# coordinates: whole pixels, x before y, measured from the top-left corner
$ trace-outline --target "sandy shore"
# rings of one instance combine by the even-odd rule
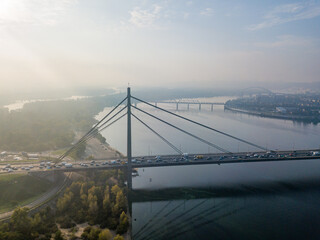
[[[122,154],[115,149],[108,145],[107,143],[103,144],[97,139],[95,138],[91,138],[87,143],[87,145],[85,153],[85,158],[92,156],[96,159],[116,159],[121,158],[124,156]]]

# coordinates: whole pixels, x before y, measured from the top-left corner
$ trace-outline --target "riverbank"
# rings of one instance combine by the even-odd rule
[[[312,117],[297,116],[289,115],[285,115],[277,113],[269,112],[261,112],[248,110],[236,108],[228,107],[226,104],[224,108],[226,110],[227,110],[240,113],[262,117],[266,118],[270,118],[279,119],[296,121],[303,122],[309,122],[318,123],[320,120],[320,119]]]

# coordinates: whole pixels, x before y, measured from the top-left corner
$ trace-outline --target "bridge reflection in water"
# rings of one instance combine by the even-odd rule
[[[130,205],[132,209],[132,240],[150,239],[239,239],[318,239],[320,232],[318,225],[320,221],[320,210],[317,205],[320,199],[319,182],[312,181],[301,183],[294,183],[290,185],[280,184],[244,186],[240,189],[222,189],[182,189],[160,190],[154,192],[144,191],[134,191]]]

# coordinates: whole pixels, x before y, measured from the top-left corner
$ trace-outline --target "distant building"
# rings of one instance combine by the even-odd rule
[[[276,107],[276,112],[282,113],[286,113],[287,111],[287,109],[282,107]]]

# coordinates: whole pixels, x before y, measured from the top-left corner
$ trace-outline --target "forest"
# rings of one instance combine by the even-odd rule
[[[0,240],[48,240],[52,238],[59,240],[68,239],[99,240],[119,240],[124,239],[122,235],[127,232],[129,225],[129,219],[127,214],[128,204],[126,196],[126,189],[124,185],[124,175],[122,171],[118,170],[110,170],[91,173],[83,173],[79,179],[71,184],[57,200],[53,208],[49,206],[30,216],[28,208],[17,208],[14,212],[9,222],[0,224]],[[77,224],[86,223],[89,225],[82,231],[81,236],[76,236],[77,228]],[[63,229],[70,229],[68,236],[60,231]]]
[[[36,152],[59,149],[69,147],[74,140],[75,132],[85,132],[89,130],[96,121],[93,117],[105,107],[113,106],[122,96],[95,97],[86,99],[63,101],[56,101],[38,102],[26,104],[22,110],[10,111],[6,108],[0,108],[0,150],[5,151],[19,151]]]

